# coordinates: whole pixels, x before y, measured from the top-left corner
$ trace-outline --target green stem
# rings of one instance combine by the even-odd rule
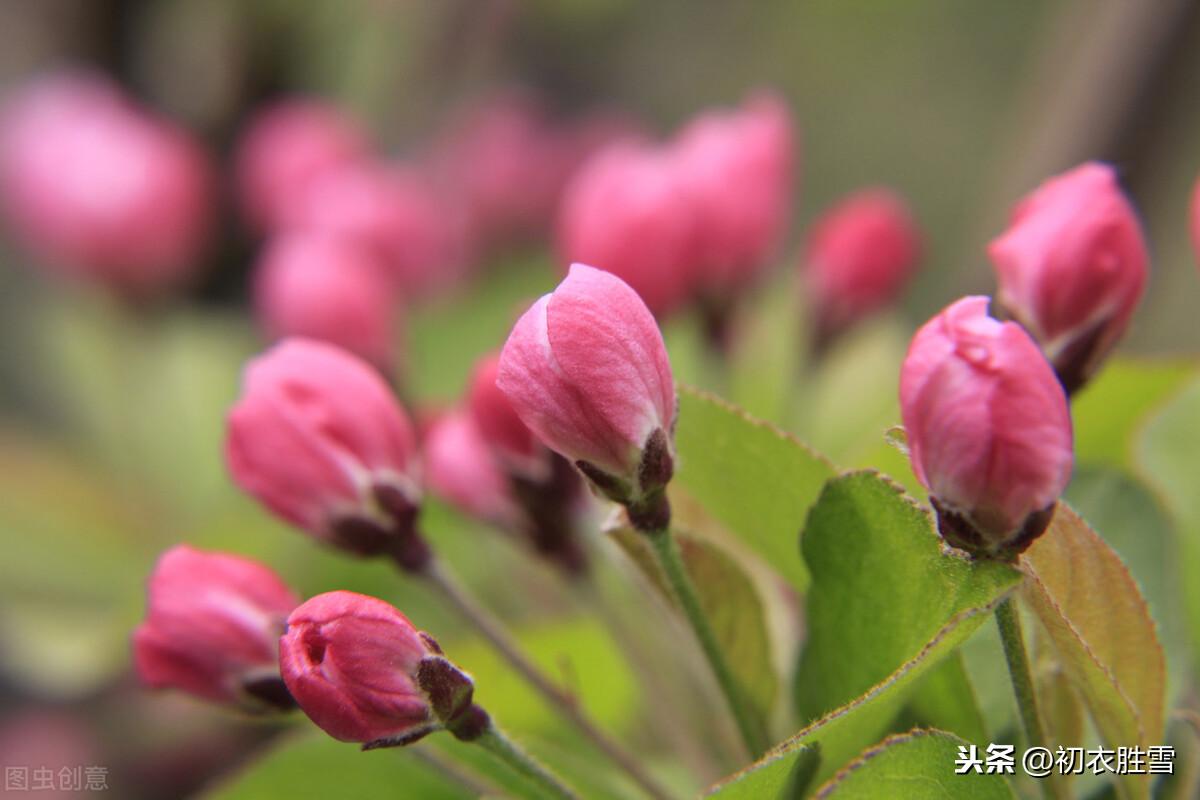
[[[737,683],[700,602],[696,589],[687,571],[674,536],[666,529],[646,533],[669,585],[701,646],[719,686],[730,707],[744,742],[753,757],[758,758],[768,749],[770,742],[764,725]]]
[[[1018,611],[1014,600],[1011,596],[1001,602],[994,612],[1007,662],[1010,676],[1029,747],[1047,747],[1047,739],[1038,706],[1035,687]],[[1051,774],[1041,783],[1048,798],[1064,798],[1063,790],[1055,775]]]
[[[482,735],[473,741],[491,752],[517,772],[527,777],[539,786],[547,797],[559,798],[563,800],[577,800],[578,795],[566,785],[546,767],[521,748],[492,723]]]
[[[480,604],[453,575],[434,558],[419,574],[487,639],[497,653],[534,689],[615,764],[619,767],[648,795],[656,800],[669,800],[671,796],[649,773],[634,755],[597,726],[584,712],[575,698],[560,688],[538,668],[509,633],[505,625]]]

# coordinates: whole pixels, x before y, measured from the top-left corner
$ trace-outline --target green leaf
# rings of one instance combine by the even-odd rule
[[[973,561],[943,546],[929,514],[878,473],[860,472],[831,480],[810,514],[801,545],[814,581],[808,596],[808,637],[796,678],[796,702],[802,717],[808,720],[860,696],[924,650],[953,620],[962,620],[959,633],[976,628],[990,608],[1021,580],[1018,571],[997,562]]]
[[[996,603],[1020,581],[1020,573],[1002,564],[971,562],[942,548],[928,515],[881,476],[873,473],[856,473],[831,480],[811,513],[802,542],[814,579],[809,601],[810,637],[802,664],[805,676],[797,684],[804,708],[816,708],[853,690],[879,669],[885,670],[879,678],[856,691],[846,703],[807,726],[750,767],[718,785],[712,792],[721,797],[784,797],[800,758],[811,759],[814,746],[820,749],[814,780],[823,781],[886,732],[919,681],[976,630]],[[850,662],[856,657],[868,663],[865,668]]]
[[[1116,359],[1105,366],[1104,370],[1076,397],[1072,398],[1072,416],[1074,421],[1076,458],[1079,463],[1105,464],[1120,467],[1130,466],[1137,430],[1152,412],[1163,405],[1194,373],[1194,365],[1182,360],[1148,360]]]
[[[1184,561],[1179,555],[1176,526],[1159,498],[1141,481],[1115,468],[1104,466],[1082,466],[1077,468],[1065,496],[1073,508],[1093,525],[1126,565],[1145,597],[1152,617],[1159,625],[1159,635],[1168,657],[1168,677],[1179,683],[1189,657],[1189,644],[1186,632],[1184,592],[1179,573]]]
[[[796,552],[796,541],[809,506],[815,501],[825,481],[834,475],[832,464],[793,437],[705,393],[684,387],[680,393],[680,411],[676,439],[679,456],[675,484],[700,502],[707,511],[801,591],[808,585],[808,573]]]
[[[931,670],[920,682],[914,692],[910,706],[910,710],[916,722],[925,727],[933,727],[954,733],[980,746],[985,746],[991,742],[986,722],[978,701],[972,680],[966,669],[961,651],[955,651]]]
[[[762,600],[754,583],[732,556],[710,541],[676,532],[677,541],[687,570],[700,596],[700,602],[744,695],[750,699],[763,719],[769,720],[774,706],[779,680],[775,670]],[[666,600],[674,605],[675,601],[649,544],[642,535],[626,526],[609,532]]]
[[[1156,416],[1148,422],[1138,444],[1137,461],[1143,472],[1164,500],[1176,524],[1177,539],[1175,560],[1180,570],[1188,621],[1193,660],[1200,663],[1200,493],[1197,489],[1197,476],[1200,472],[1200,378],[1196,378]]]
[[[417,797],[430,800],[456,800],[477,797],[479,793],[450,778],[422,756],[417,748],[386,749],[362,753],[357,745],[336,741],[319,732],[312,731],[288,737],[247,767],[219,784],[203,796],[207,800],[322,800],[341,797],[358,798]],[[419,748],[425,750],[429,745],[421,744]]]
[[[1118,555],[1065,503],[1060,503],[1048,530],[1026,552],[1021,561],[1029,577],[1023,592],[1049,635],[1064,666],[1080,690],[1100,734],[1109,747],[1162,744],[1165,710],[1165,658],[1144,598]],[[1122,782],[1131,797],[1149,797],[1148,776],[1128,775]]]
[[[814,795],[817,800],[1012,800],[1013,792],[1006,780],[999,774],[982,774],[971,772],[961,775],[955,774],[954,765],[960,748],[968,746],[968,742],[949,733],[927,730],[915,730],[905,734],[893,735],[866,751],[829,781],[818,789]]]

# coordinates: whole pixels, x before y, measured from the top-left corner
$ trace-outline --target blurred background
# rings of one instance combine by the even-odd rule
[[[894,420],[895,368],[910,330],[954,297],[993,288],[983,247],[1004,228],[1012,204],[1046,177],[1092,158],[1113,162],[1145,223],[1152,253],[1151,282],[1124,349],[1154,356],[1196,353],[1196,272],[1188,242],[1187,207],[1200,159],[1200,7],[1188,0],[1013,0],[1004,3],[916,0],[727,3],[719,0],[446,0],[422,3],[380,0],[1,0],[0,91],[13,98],[32,80],[63,69],[98,71],[156,120],[184,130],[205,164],[205,221],[184,277],[152,290],[53,267],[10,216],[0,248],[0,708],[0,763],[103,767],[109,789],[121,798],[179,797],[217,783],[278,730],[269,724],[235,721],[185,699],[141,693],[129,673],[128,634],[142,613],[144,580],[158,552],[182,540],[262,558],[307,594],[341,586],[386,596],[430,630],[454,631],[455,621],[380,565],[349,562],[300,540],[232,489],[221,461],[223,415],[236,396],[241,365],[269,339],[256,317],[252,275],[266,238],[238,169],[247,131],[263,108],[300,95],[336,110],[376,152],[428,193],[447,271],[408,296],[392,360],[406,400],[420,410],[454,403],[476,358],[499,345],[523,303],[552,287],[561,269],[551,233],[562,188],[590,150],[625,134],[664,138],[707,107],[736,105],[755,88],[773,88],[789,106],[798,135],[797,193],[785,243],[765,283],[776,318],[791,314],[800,249],[808,223],[835,200],[866,185],[885,184],[906,198],[924,237],[920,269],[901,304],[836,387],[885,423]],[[555,630],[558,586],[515,549],[434,503],[427,526],[449,559],[507,617],[532,620],[531,646],[554,658],[569,636],[576,679],[608,682],[608,696],[627,697],[635,690],[601,636]],[[695,357],[694,320],[671,321],[670,342],[681,374],[782,423],[789,416],[751,388],[719,380]],[[817,443],[847,465],[880,450],[879,427],[866,434],[812,423]],[[513,689],[509,725],[555,734],[553,717]],[[558,161],[551,176],[522,171],[521,148]],[[638,729],[624,702],[592,710],[609,724]],[[514,598],[505,588],[528,571],[531,597]],[[148,211],[146,226],[171,225]],[[63,171],[92,168],[66,160]]]

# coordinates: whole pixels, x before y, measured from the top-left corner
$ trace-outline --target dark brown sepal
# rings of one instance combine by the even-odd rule
[[[660,488],[641,498],[638,502],[627,505],[626,510],[631,524],[636,530],[646,533],[660,532],[669,529],[671,514],[670,504],[664,489]]]
[[[614,476],[601,470],[587,461],[580,460],[575,462],[576,466],[600,493],[614,502],[622,503],[626,501],[630,493],[630,488],[625,482]]]
[[[296,709],[296,703],[281,677],[277,676],[264,676],[247,680],[242,685],[242,691],[260,705],[264,712],[286,712]]]
[[[416,742],[433,732],[441,729],[440,725],[427,725],[406,732],[397,736],[381,738],[365,743],[361,746],[362,751],[405,746]]]
[[[477,705],[472,704],[462,711],[456,718],[445,726],[458,740],[469,742],[476,740],[482,736],[491,726],[490,717],[485,710]]]
[[[939,533],[949,545],[965,551],[976,558],[1013,562],[1038,538],[1045,532],[1053,516],[1056,503],[1029,515],[1020,529],[1015,535],[1003,540],[998,540],[983,533],[967,516],[947,508],[939,503],[935,498],[931,498],[931,503],[936,512]]]
[[[661,428],[656,428],[644,443],[642,455],[638,470],[638,484],[642,492],[648,492],[665,487],[673,475],[674,462],[667,433]]]
[[[472,704],[474,685],[472,679],[444,657],[433,656],[422,659],[417,669],[417,683],[428,698],[434,715],[447,727]]]

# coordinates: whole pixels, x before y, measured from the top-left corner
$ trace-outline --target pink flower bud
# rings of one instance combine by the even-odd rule
[[[271,231],[288,224],[296,212],[295,206],[310,182],[324,171],[369,158],[370,150],[366,134],[357,124],[333,106],[318,100],[292,99],[271,106],[256,115],[242,136],[235,155],[237,184],[242,207],[252,223],[260,229]]]
[[[555,291],[539,299],[517,322],[501,353],[497,383],[523,422],[549,447],[576,464],[601,492],[633,509],[658,500],[673,470],[673,431],[676,409],[674,381],[662,336],[645,304],[629,286],[612,274],[576,263]]]
[[[462,277],[466,263],[464,217],[439,195],[430,181],[414,169],[374,162],[359,162],[326,171],[310,182],[297,200],[293,221],[294,226],[356,240],[372,250],[381,258],[401,295],[407,299],[419,297],[452,285]]]
[[[842,200],[827,211],[814,224],[804,259],[804,277],[818,337],[827,339],[894,301],[903,289],[917,263],[920,249],[920,235],[904,200],[886,188],[872,188],[859,191]]]
[[[496,353],[483,357],[476,365],[470,381],[468,397],[469,410],[486,445],[507,472],[532,480],[544,480],[549,475],[551,454],[537,437],[520,418],[507,397],[497,384],[500,365],[500,354]]]
[[[955,302],[923,326],[914,336],[901,370],[900,402],[914,472],[937,506],[943,534],[955,545],[980,553],[1019,552],[1043,531],[1051,508],[1067,485],[1073,464],[1071,422],[1065,394],[1034,340],[1015,322],[1000,322],[987,315],[987,297],[968,297]]]
[[[679,133],[674,146],[681,174],[696,206],[698,238],[695,251],[697,288],[711,299],[725,299],[725,294],[754,280],[770,262],[785,232],[791,211],[796,144],[790,116],[782,100],[764,91],[753,96],[738,109],[707,112],[697,117]]]
[[[383,266],[372,251],[352,240],[316,233],[283,234],[270,242],[260,258],[255,279],[255,301],[261,325],[272,338],[307,337],[335,344],[369,361],[387,373],[393,365],[398,333],[398,319],[401,310]]]
[[[1142,294],[1147,275],[1148,254],[1136,213],[1119,188],[1114,170],[1106,164],[1090,162],[1045,182],[1018,204],[1008,230],[989,245],[988,252],[997,272],[1000,305],[1037,339],[1070,393],[1086,382],[1123,333]]]
[[[209,228],[212,181],[209,160],[196,142],[178,126],[133,105],[116,86],[98,76],[70,73],[46,77],[25,87],[6,105],[0,125],[0,181],[5,209],[13,229],[31,251],[53,267],[136,296],[152,294],[185,281],[195,266]]]
[[[399,610],[378,599],[346,591],[336,591],[315,596],[294,610],[288,620],[286,633],[279,641],[279,664],[285,683],[300,707],[321,729],[338,740],[383,746],[413,742],[460,714],[471,704],[472,684],[464,674],[453,699],[443,707],[429,685],[428,674],[430,666],[447,664],[433,638],[417,630]]]
[[[330,543],[366,555],[376,555],[409,539],[420,498],[420,483],[414,434],[407,416],[377,372],[365,362],[331,345],[306,339],[287,339],[250,362],[244,373],[242,395],[228,417],[226,456],[234,481],[280,517]]]
[[[430,424],[423,441],[423,449],[427,484],[431,492],[470,516],[510,530],[516,529],[520,524],[520,513],[511,495],[507,476],[494,459],[492,451],[471,414],[461,409],[443,415]]]
[[[230,554],[203,552],[181,544],[161,555],[150,579],[147,616],[133,634],[134,660],[141,679],[150,686],[175,688],[214,702],[241,706],[250,710],[266,707],[286,708],[292,705],[279,681],[277,641],[288,615],[300,601],[275,573],[256,562]]]
[[[565,263],[591,263],[615,275],[631,286],[657,316],[669,314],[689,299],[693,292],[691,271],[697,256],[697,232],[696,219],[687,188],[672,156],[667,150],[622,142],[605,149],[584,163],[568,185],[561,208],[558,231],[558,250]]]

